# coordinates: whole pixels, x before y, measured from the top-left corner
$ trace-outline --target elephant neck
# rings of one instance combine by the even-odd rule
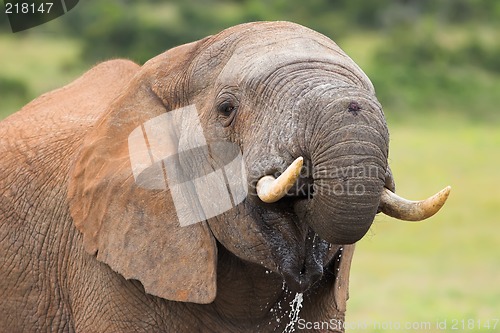
[[[217,296],[213,303],[203,307],[203,313],[208,317],[203,320],[206,325],[210,326],[211,319],[220,324],[220,319],[229,324],[234,323],[236,327],[226,327],[230,331],[238,332],[255,331],[255,327],[273,327],[279,331],[285,326],[288,321],[289,305],[295,295],[283,289],[283,280],[280,275],[267,271],[264,267],[241,260],[228,251],[219,244],[217,275]]]
[[[244,309],[242,313],[236,316],[254,318],[264,318],[270,313],[274,306],[288,296],[287,292],[283,287],[283,280],[281,276],[268,270],[263,266],[241,260],[221,246],[219,245],[217,289],[218,287],[217,296],[215,302],[218,307],[227,307],[228,312],[233,316],[235,315],[235,310],[239,308]]]
[[[290,322],[291,306],[296,294],[284,288],[282,276],[270,272],[261,266],[241,260],[219,245],[217,280],[217,296],[213,303],[205,304],[182,303],[184,311],[179,312],[179,318],[183,323],[187,320],[192,323],[197,322],[201,331],[226,332],[282,332]],[[344,321],[345,301],[341,305],[341,309],[337,309],[335,291],[348,287],[342,277],[342,286],[333,283],[329,279],[319,282],[313,291],[305,293],[303,297],[304,302],[299,317],[306,321],[333,320]],[[188,318],[181,319],[182,315],[188,314]]]

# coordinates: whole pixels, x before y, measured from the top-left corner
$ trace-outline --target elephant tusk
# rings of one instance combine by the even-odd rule
[[[420,201],[410,201],[401,197],[400,197],[385,187],[381,195],[380,210],[387,215],[401,220],[410,221],[420,221],[430,217],[439,211],[446,201],[452,187],[448,186],[442,190],[427,199]]]
[[[259,179],[256,188],[258,197],[264,202],[268,203],[272,203],[277,201],[284,197],[289,189],[294,185],[298,178],[303,164],[303,157],[298,157],[277,179],[272,176],[265,176]]]

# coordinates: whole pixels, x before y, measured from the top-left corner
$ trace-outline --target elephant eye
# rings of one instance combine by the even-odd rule
[[[218,107],[218,111],[220,115],[224,118],[223,121],[223,125],[226,127],[232,124],[234,120],[237,108],[237,107],[233,102],[229,101],[223,101]]]
[[[227,117],[231,115],[235,110],[236,109],[235,105],[231,102],[230,101],[226,101],[222,103],[221,103],[218,108],[219,113]]]

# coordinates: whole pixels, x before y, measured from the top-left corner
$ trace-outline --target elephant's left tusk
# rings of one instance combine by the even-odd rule
[[[265,176],[259,179],[256,188],[258,197],[264,202],[268,203],[272,203],[277,201],[284,197],[288,191],[294,184],[297,180],[299,176],[303,163],[303,157],[298,157],[277,179],[272,176]]]
[[[452,188],[448,185],[447,187],[425,200],[419,201],[411,201],[400,197],[385,187],[381,196],[380,207],[381,211],[387,215],[401,220],[412,221],[420,221],[430,217],[439,211],[446,201]]]

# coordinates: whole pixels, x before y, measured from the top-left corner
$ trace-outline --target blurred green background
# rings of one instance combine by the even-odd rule
[[[141,63],[171,47],[198,39],[239,23],[260,20],[289,20],[310,27],[332,38],[356,61],[372,80],[385,111],[391,133],[390,161],[400,194],[415,199],[423,198],[449,184],[453,189],[448,203],[438,215],[422,223],[404,223],[379,215],[366,237],[358,243],[351,272],[350,300],[348,304],[347,321],[354,328],[349,331],[377,332],[394,331],[469,332],[500,331],[500,128],[500,2],[485,0],[410,0],[402,1],[330,0],[288,1],[240,0],[128,1],[124,0],[98,1],[82,0],[74,9],[62,17],[41,26],[15,34],[11,33],[5,13],[0,13],[0,120],[37,96],[69,82],[99,61],[115,57],[128,58]]]

